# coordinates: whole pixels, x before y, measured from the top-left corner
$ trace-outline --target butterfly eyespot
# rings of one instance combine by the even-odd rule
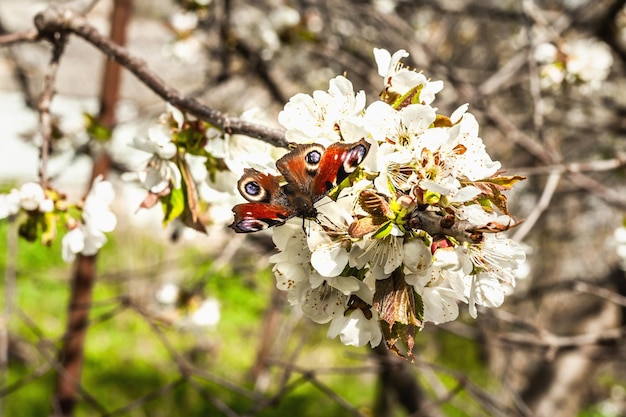
[[[235,230],[241,232],[245,233],[254,232],[266,229],[272,225],[268,223],[261,220],[255,219],[244,219],[239,222],[234,226]]]
[[[321,158],[321,153],[317,150],[313,150],[306,154],[305,158],[305,162],[312,165],[317,164],[320,162]]]
[[[246,184],[245,185],[245,191],[250,195],[254,195],[254,196],[258,195],[261,191],[261,188],[257,182],[253,181]]]
[[[267,193],[265,189],[256,181],[251,178],[240,182],[239,186],[239,190],[242,195],[245,198],[251,201],[263,201],[267,199]]]
[[[368,148],[361,144],[350,150],[343,163],[343,170],[348,174],[354,172],[358,166],[362,163],[366,156],[368,152]]]

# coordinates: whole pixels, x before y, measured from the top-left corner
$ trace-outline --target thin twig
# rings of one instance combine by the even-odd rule
[[[144,308],[128,300],[128,306],[142,317],[150,327],[161,343],[166,349],[176,364],[181,375],[193,387],[206,397],[207,400],[228,417],[238,417],[239,415],[232,410],[218,398],[210,393],[200,384],[192,378],[192,368],[187,361],[174,347],[170,341],[162,331],[151,318],[150,314],[144,310]]]
[[[282,130],[264,126],[241,119],[229,116],[219,111],[204,105],[192,98],[187,97],[163,81],[158,75],[148,68],[144,61],[129,53],[128,50],[112,42],[103,36],[83,17],[67,11],[63,13],[56,9],[49,8],[35,16],[35,22],[40,32],[59,31],[69,31],[81,37],[99,49],[131,72],[156,94],[171,104],[204,120],[221,129],[227,134],[243,134],[266,142],[279,147],[288,147]]]
[[[41,186],[45,189],[48,187],[47,164],[48,165],[49,152],[52,145],[52,121],[50,112],[50,108],[55,91],[56,77],[58,71],[60,59],[64,51],[67,40],[65,36],[61,35],[54,38],[53,43],[53,50],[50,62],[47,68],[44,80],[44,87],[38,102],[38,108],[42,141],[40,148],[40,159],[39,178]]]
[[[626,154],[618,152],[616,157],[611,159],[600,160],[585,162],[575,162],[533,167],[526,167],[510,168],[509,170],[525,176],[551,174],[555,172],[566,173],[600,172],[615,170],[626,166]]]
[[[55,370],[61,377],[65,378],[68,383],[72,385],[75,389],[85,401],[101,414],[106,414],[106,408],[77,381],[67,374],[63,365],[56,359],[54,354],[49,351],[55,348],[55,343],[51,340],[45,337],[43,332],[35,324],[25,312],[18,308],[14,311],[31,331],[38,337],[39,341],[35,346],[40,354]],[[59,403],[53,403],[55,410],[60,412]]]
[[[142,397],[138,398],[122,407],[104,415],[103,417],[113,417],[119,415],[125,415],[133,410],[150,402],[158,399],[187,382],[185,378],[180,378],[150,392]]]
[[[584,282],[576,282],[573,287],[576,292],[591,294],[615,304],[626,308],[626,297],[615,292],[599,286]]]
[[[512,237],[513,240],[521,242],[532,229],[542,214],[549,206],[555,192],[561,179],[561,172],[553,172],[548,178],[543,189],[542,195],[530,214],[526,219],[517,229]]]
[[[9,46],[18,43],[30,42],[34,42],[39,41],[39,32],[34,29],[26,31],[13,33],[4,34],[0,35],[0,46]]]

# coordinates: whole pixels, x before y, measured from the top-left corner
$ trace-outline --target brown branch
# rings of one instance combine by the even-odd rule
[[[132,411],[150,402],[160,398],[166,394],[175,390],[186,382],[186,378],[179,378],[143,396],[105,415],[108,417],[127,415]]]
[[[531,416],[532,414],[527,411],[525,407],[519,407],[518,403],[514,407],[506,404],[497,397],[489,393],[483,388],[472,382],[465,373],[451,369],[439,364],[428,362],[417,356],[415,365],[419,368],[426,368],[429,370],[444,373],[455,379],[458,385],[463,388],[466,393],[479,404],[479,406],[488,411],[488,415],[501,416]],[[438,399],[437,405],[443,404],[443,401],[455,398],[453,394],[460,389],[458,386],[448,390],[445,396]],[[466,404],[466,400],[461,404]]]
[[[488,107],[486,114],[491,120],[509,139],[513,140],[528,152],[544,164],[551,166],[560,162],[560,157],[554,153],[550,153],[544,146],[523,132],[508,119],[497,107],[492,105]],[[584,189],[597,196],[606,202],[622,210],[626,210],[626,198],[617,191],[612,189],[588,176],[579,172],[573,171],[564,177],[578,187]],[[621,155],[617,158],[621,159]]]
[[[204,120],[221,129],[227,134],[241,134],[259,139],[278,147],[288,147],[282,130],[259,125],[239,118],[231,117],[219,111],[206,106],[194,99],[187,97],[163,81],[158,75],[148,68],[144,61],[131,54],[128,50],[105,38],[81,16],[69,11],[62,11],[53,8],[49,8],[35,16],[35,24],[41,33],[69,31],[86,40],[134,74],[138,79],[159,96],[171,104]]]
[[[509,168],[510,171],[515,172],[519,174],[528,176],[533,175],[541,175],[557,173],[571,173],[594,172],[600,172],[618,169],[626,166],[626,154],[620,153],[618,152],[617,156],[611,159],[583,162],[576,162],[534,167],[529,167]]]
[[[64,51],[67,39],[64,35],[56,36],[52,39],[53,45],[53,50],[50,62],[47,68],[44,80],[44,87],[42,92],[38,101],[38,109],[40,120],[40,126],[42,138],[42,142],[40,150],[40,157],[39,178],[41,185],[45,190],[48,186],[47,168],[52,138],[52,122],[50,112],[50,107],[55,91],[55,85],[60,59]]]
[[[39,32],[33,28],[32,30],[14,33],[3,33],[0,37],[0,46],[6,47],[16,43],[33,42],[39,41]]]

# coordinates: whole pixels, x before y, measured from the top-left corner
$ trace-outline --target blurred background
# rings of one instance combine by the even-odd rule
[[[106,91],[104,54],[83,40],[71,35],[59,62],[51,111],[55,133],[48,173],[53,187],[77,200],[85,194],[97,160],[106,152],[117,197],[113,208],[119,224],[94,262],[96,270],[82,364],[72,385],[77,401],[69,416],[285,416],[626,416],[624,314],[626,289],[623,227],[626,208],[626,123],[626,10],[624,1],[456,0],[443,1],[361,0],[199,0],[193,1],[101,0],[87,14],[87,20],[106,36],[117,21],[128,49],[171,86],[213,108],[235,116],[243,114],[261,124],[277,127],[277,114],[292,95],[327,89],[330,78],[343,73],[373,102],[383,86],[371,48],[406,49],[411,55],[402,62],[446,84],[433,105],[446,115],[466,102],[478,121],[488,153],[510,173],[528,176],[508,197],[512,215],[526,222],[508,233],[527,246],[528,262],[517,290],[498,310],[483,310],[476,321],[468,317],[439,327],[429,325],[416,337],[415,364],[397,359],[384,349],[354,348],[326,338],[326,328],[303,319],[276,290],[268,259],[273,247],[269,234],[240,236],[225,228],[231,214],[220,193],[206,210],[207,236],[173,223],[164,228],[160,207],[138,210],[146,190],[121,178],[147,158],[127,145],[136,137],[145,137],[166,104],[130,73],[123,71],[113,105],[112,139],[104,143],[85,129],[85,113],[98,114]],[[16,239],[16,224],[6,221],[0,223],[0,259],[3,308],[0,415],[35,416],[58,414],[58,374],[65,372],[61,355],[68,337],[68,307],[79,266],[62,263],[60,241],[46,247]],[[44,41],[14,43],[0,49],[0,185],[2,192],[38,178],[40,136],[37,105],[50,67],[51,47]],[[1,0],[0,29],[3,34],[32,30],[34,16],[52,2]]]

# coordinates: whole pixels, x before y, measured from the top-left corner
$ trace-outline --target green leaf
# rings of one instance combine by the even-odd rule
[[[438,204],[441,198],[441,194],[433,191],[427,190],[425,190],[423,196],[423,202],[426,204],[430,205],[434,205]]]
[[[411,104],[416,104],[420,103],[420,95],[422,90],[424,86],[423,84],[419,84],[411,89],[403,95],[395,98],[395,99],[391,105],[394,109],[398,110],[407,106]]]
[[[382,224],[382,226],[371,236],[375,239],[381,239],[386,237],[390,234],[393,229],[393,225],[391,220],[389,220]]]
[[[163,224],[165,225],[171,221],[178,217],[184,212],[185,208],[185,201],[184,192],[182,188],[175,188],[166,196],[161,197],[161,201],[164,214]]]
[[[87,124],[86,129],[87,133],[93,138],[98,141],[104,142],[110,140],[112,136],[111,130],[101,124],[99,120],[95,116],[88,113],[83,113]]]
[[[488,183],[497,186],[501,189],[508,189],[512,188],[512,186],[518,182],[526,179],[526,177],[518,175],[512,176],[499,176],[485,179],[477,181],[473,184],[476,185],[479,183]]]

